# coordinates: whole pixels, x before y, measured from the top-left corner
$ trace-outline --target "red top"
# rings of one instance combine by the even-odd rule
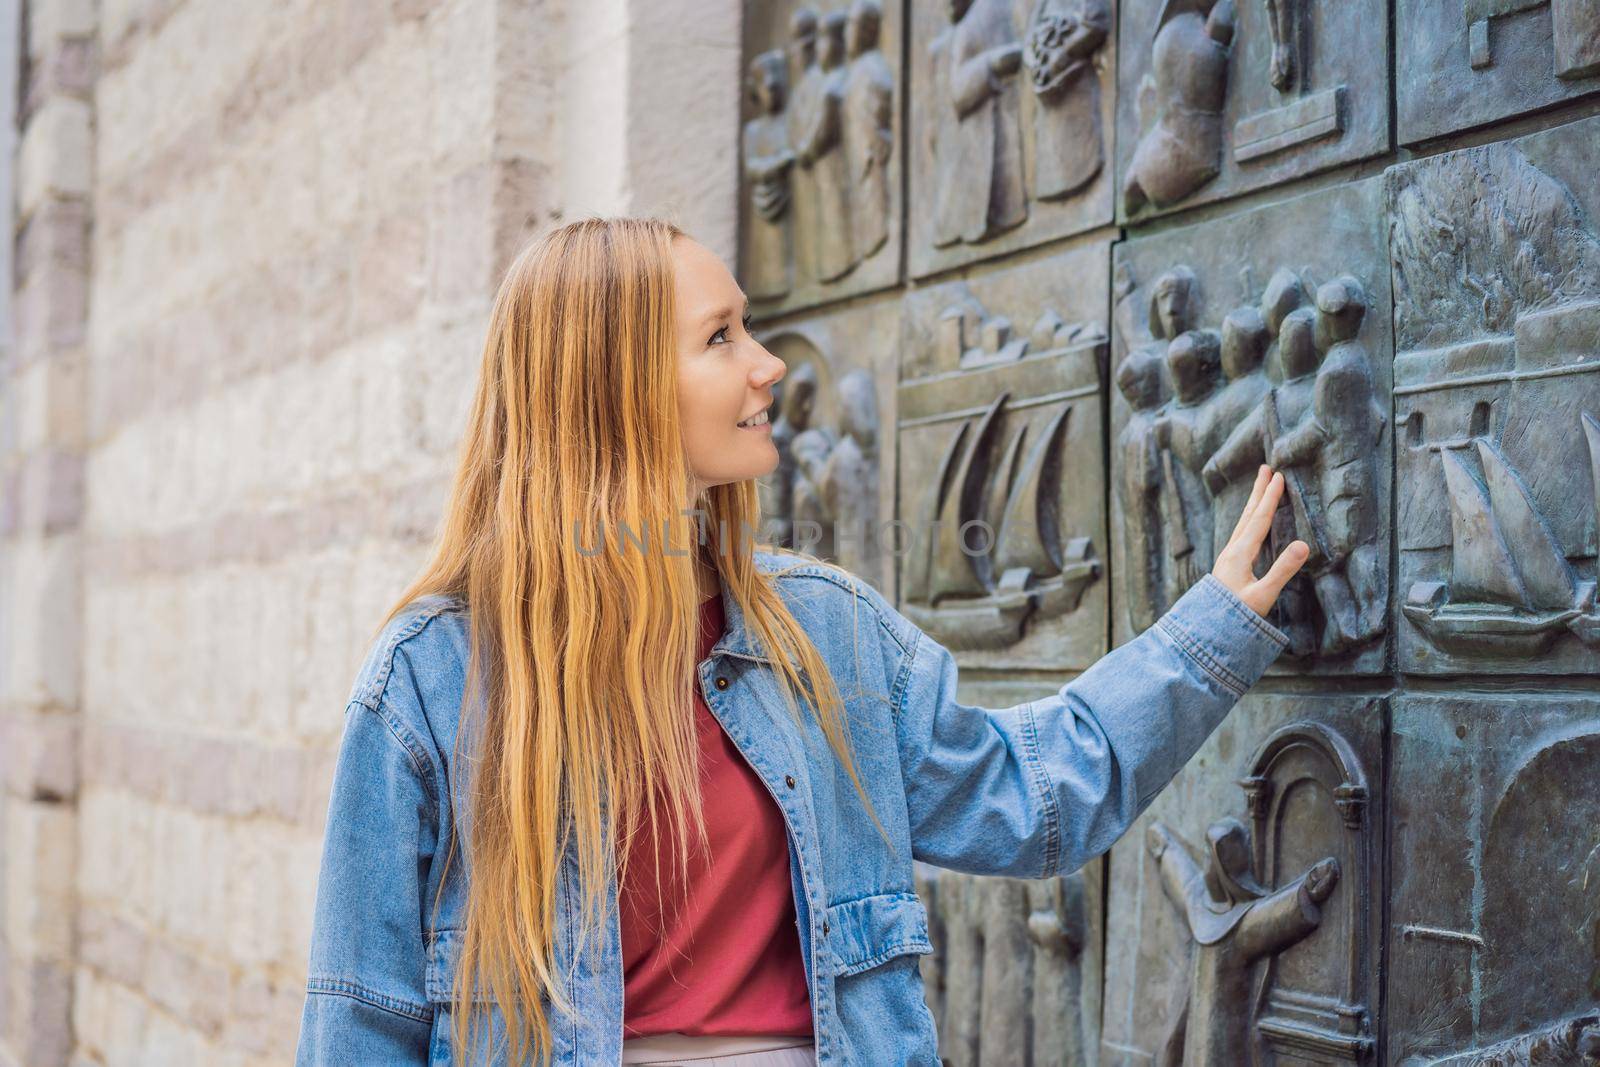
[[[691,841],[688,868],[689,895],[685,896],[677,879],[676,841],[663,841],[659,851],[662,883],[658,902],[652,837],[646,820],[631,847],[626,881],[619,892],[624,984],[624,1039],[675,1031],[692,1035],[811,1035],[813,1028],[791,886],[785,822],[776,802],[712,714],[696,684],[695,707],[709,857]],[[720,594],[701,601],[700,661],[723,634],[725,619]],[[665,804],[656,809],[662,833],[671,831]]]

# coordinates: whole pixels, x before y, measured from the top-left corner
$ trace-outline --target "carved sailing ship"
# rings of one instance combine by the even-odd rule
[[[913,560],[907,574],[906,615],[950,648],[991,649],[1017,642],[1027,619],[1036,613],[1048,618],[1075,610],[1086,587],[1101,574],[1089,537],[1061,537],[1058,491],[1066,427],[1073,407],[1069,403],[1054,413],[1031,446],[1026,423],[1011,436],[998,465],[992,462],[1010,392],[999,395],[975,421],[963,422],[949,441],[924,511],[922,531],[932,533],[924,551]],[[981,523],[998,510],[1002,520],[984,545]]]
[[[1581,580],[1567,560],[1519,474],[1492,440],[1479,436],[1465,445],[1450,442],[1439,447],[1450,507],[1452,566],[1450,582],[1420,581],[1411,586],[1404,612],[1438,647],[1465,652],[1486,651],[1528,656],[1542,652],[1567,628],[1591,645],[1600,641],[1600,615],[1596,611],[1596,582]],[[1600,423],[1586,411],[1579,415],[1588,446],[1596,503],[1600,506]],[[1480,481],[1461,454],[1475,453],[1483,475]]]

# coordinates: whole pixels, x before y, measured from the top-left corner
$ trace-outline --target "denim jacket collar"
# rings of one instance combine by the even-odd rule
[[[764,648],[760,648],[752,635],[748,633],[743,609],[727,585],[722,583],[720,590],[725,619],[724,634],[713,646],[707,657],[726,655],[771,665],[777,661]],[[777,580],[782,583],[789,574],[813,574],[824,568],[814,564],[795,565],[794,560],[759,550],[753,555],[758,569],[769,574],[782,568]]]

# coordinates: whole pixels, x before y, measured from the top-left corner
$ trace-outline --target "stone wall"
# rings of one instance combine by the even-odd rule
[[[285,1063],[298,1031],[322,826],[346,693],[378,619],[417,567],[438,518],[496,284],[515,251],[540,228],[589,212],[665,212],[727,256],[733,254],[738,13],[734,4],[489,0],[242,4],[221,0],[34,0],[26,5],[27,72],[17,167],[16,343],[6,369],[0,565],[5,791],[0,880],[0,1064]],[[659,78],[653,59],[667,49],[685,58],[681,73]]]

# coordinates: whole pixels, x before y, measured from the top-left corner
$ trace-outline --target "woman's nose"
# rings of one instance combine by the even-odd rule
[[[762,347],[763,358],[752,376],[754,383],[759,387],[767,387],[781,380],[786,373],[787,368],[783,360],[775,356]]]

